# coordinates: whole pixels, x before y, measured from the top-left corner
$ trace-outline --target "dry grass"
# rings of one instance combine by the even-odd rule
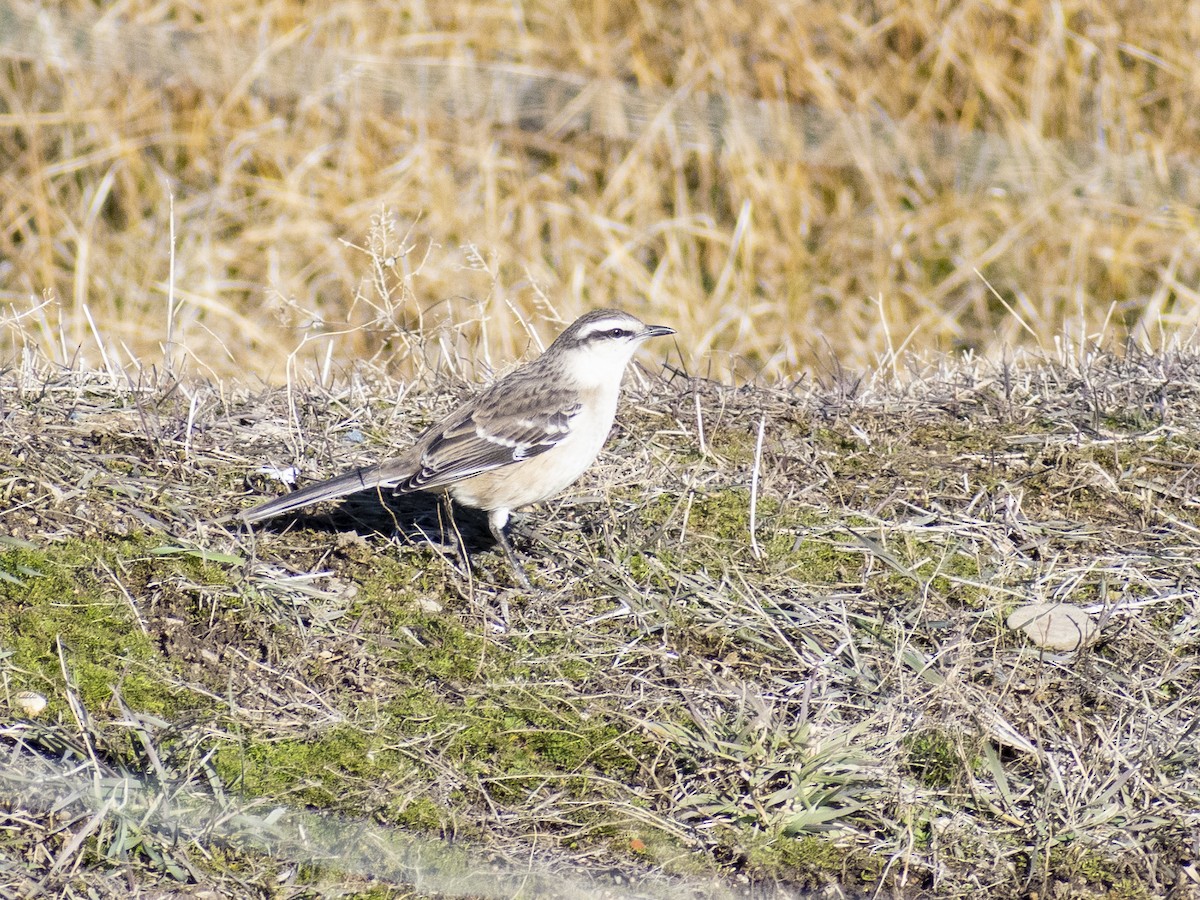
[[[4,690],[39,689],[51,699],[44,722],[11,721],[1,734],[15,764],[5,776],[7,844],[23,864],[3,871],[7,887],[118,896],[128,880],[146,893],[187,882],[228,895],[310,896],[313,891],[461,888],[456,873],[480,870],[626,896],[720,895],[711,873],[752,881],[763,896],[800,896],[813,887],[903,897],[1148,897],[1196,893],[1193,844],[1200,771],[1194,740],[1200,667],[1200,519],[1195,508],[1200,359],[1188,348],[1150,356],[1075,352],[996,365],[969,358],[769,390],[640,375],[601,463],[520,540],[538,589],[513,590],[501,558],[480,546],[472,572],[423,540],[440,537],[436,506],[380,505],[371,496],[254,534],[229,532],[211,520],[276,488],[258,468],[297,462],[310,478],[392,451],[455,399],[459,386],[416,387],[367,368],[332,387],[297,384],[264,393],[23,364],[3,376],[3,493]],[[1042,654],[1002,625],[1008,610],[1030,598],[1086,607],[1101,625],[1101,643],[1073,654]],[[44,774],[45,757],[71,759],[103,789]],[[440,834],[492,855],[484,859],[412,843]],[[327,837],[300,840],[314,825],[305,808],[332,813]],[[368,842],[354,838],[365,814],[381,827]]]
[[[317,19],[302,5],[112,6],[93,29],[83,4],[38,17],[20,1],[0,6],[0,289],[0,602],[0,701],[34,690],[50,699],[43,718],[0,721],[0,895],[160,897],[172,890],[281,897],[471,890],[510,896],[539,884],[626,896],[871,892],[894,897],[1189,897],[1197,893],[1200,522],[1196,509],[1200,358],[1187,338],[1197,314],[1194,51],[1200,26],[1191,7],[1051,5],[753,6],[718,0],[688,4],[332,6]],[[538,589],[519,592],[469,516],[459,523],[477,555],[466,571],[448,551],[437,507],[360,498],[250,535],[213,520],[280,487],[263,467],[297,465],[307,479],[392,453],[479,381],[537,347],[582,308],[616,304],[680,329],[666,374],[638,372],[609,449],[579,487],[529,520],[519,541]],[[1039,652],[1003,625],[1008,611],[1029,599],[1084,607],[1099,625],[1101,641],[1070,655]],[[953,347],[987,353],[910,356],[905,350]],[[490,865],[495,883],[454,880]]]
[[[791,376],[829,361],[862,368],[902,349],[998,348],[1025,342],[1051,351],[1056,336],[1151,344],[1196,326],[1200,187],[1194,56],[1200,23],[1191,4],[965,3],[948,8],[923,0],[888,5],[600,2],[593,4],[446,3],[392,7],[341,1],[317,15],[302,3],[116,4],[98,17],[89,3],[60,4],[52,16],[36,4],[10,0],[0,9],[0,251],[2,299],[32,314],[21,336],[62,361],[186,360],[191,372],[285,380],[294,368],[319,372],[353,358],[385,359],[398,374],[410,370],[405,338],[440,326],[461,355],[507,360],[529,346],[528,322],[541,339],[585,308],[617,304],[677,326],[688,369],[722,377]],[[407,280],[412,292],[386,304],[363,300],[364,259],[354,247],[382,207],[394,211],[398,234],[393,266],[375,276]],[[176,254],[170,261],[172,195]]]

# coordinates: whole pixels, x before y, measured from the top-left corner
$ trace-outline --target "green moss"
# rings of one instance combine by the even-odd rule
[[[1146,883],[1131,876],[1129,862],[1077,843],[1067,842],[1053,847],[1046,862],[1050,874],[1065,882],[1084,883],[1092,889],[1088,896],[1102,897],[1106,900],[1145,900],[1158,896]]]
[[[316,807],[340,809],[355,804],[354,790],[369,788],[376,797],[380,783],[393,783],[401,794],[405,784],[425,785],[436,780],[438,772],[427,772],[394,749],[410,741],[423,741],[431,734],[439,735],[439,756],[461,774],[464,793],[473,794],[476,785],[486,783],[490,798],[497,802],[519,803],[552,780],[556,791],[579,796],[595,795],[598,781],[621,783],[634,779],[649,750],[638,736],[593,710],[588,720],[579,716],[570,705],[540,690],[535,698],[525,690],[499,687],[462,700],[441,694],[434,683],[425,688],[413,686],[389,702],[376,722],[347,725],[301,740],[272,740],[262,735],[247,735],[247,740],[222,747],[213,762],[224,781],[248,794],[285,797]],[[441,827],[448,813],[431,804],[408,798],[390,811],[400,823]]]
[[[520,688],[499,688],[457,704],[428,691],[410,690],[400,702],[391,705],[388,711],[398,731],[414,736],[431,732],[448,734],[442,754],[472,774],[488,777],[497,776],[511,777],[514,792],[524,792],[521,780],[527,776],[536,780],[552,775],[559,779],[561,789],[571,789],[572,779],[583,782],[597,776],[623,781],[635,777],[647,748],[638,736],[603,715],[603,710],[593,710],[585,720],[564,698],[556,697],[543,685],[534,697],[532,691]]]
[[[214,768],[226,783],[249,794],[278,797],[321,808],[338,808],[346,793],[348,777],[354,777],[360,783],[379,784],[384,781],[396,783],[408,770],[403,759],[383,742],[354,726],[344,725],[307,738],[271,740],[265,736],[239,744],[227,744],[219,748],[213,759]]]
[[[478,677],[481,665],[493,668],[503,667],[504,659],[488,658],[488,650],[495,650],[487,647],[484,638],[467,630],[461,621],[454,617],[425,615],[408,606],[401,614],[391,616],[391,624],[397,637],[409,637],[407,644],[400,647],[393,656],[397,672],[415,676],[414,680],[435,679],[439,681],[473,681]],[[421,643],[415,646],[412,642],[412,637]]]
[[[135,539],[112,543],[79,541],[48,544],[43,547],[10,547],[0,552],[0,645],[11,652],[11,665],[21,674],[16,681],[49,694],[51,713],[65,711],[63,664],[82,702],[93,715],[107,708],[115,687],[130,708],[167,718],[198,700],[188,692],[165,688],[155,646],[133,612],[137,598],[121,589],[126,581],[137,582],[136,574],[117,585],[115,571],[127,575],[131,567],[137,567],[145,545]]]
[[[819,835],[806,835],[797,837],[781,836],[768,839],[760,835],[750,838],[745,849],[746,868],[757,875],[782,879],[813,887],[827,883],[830,875],[841,883],[868,884],[876,882],[882,873],[883,863],[865,852],[838,842],[832,838]]]
[[[689,502],[680,504],[676,498],[666,494],[661,495],[652,502],[643,504],[639,511],[639,527],[646,528],[674,526],[677,533],[684,528],[685,515],[687,532],[742,543],[748,542],[749,494],[747,490],[728,488],[692,496]],[[770,500],[771,507],[777,507],[777,501]]]
[[[645,505],[640,515],[642,526],[662,528],[666,536],[656,550],[635,552],[627,563],[638,580],[657,580],[664,589],[672,587],[675,572],[712,571],[715,566],[735,563],[740,569],[772,574],[786,572],[808,584],[826,585],[858,580],[862,567],[862,554],[842,548],[841,541],[829,539],[830,523],[827,516],[797,504],[786,505],[774,497],[759,497],[755,512],[755,536],[763,556],[755,560],[751,543],[749,490],[729,488],[692,497],[691,503],[681,504],[666,495]],[[647,561],[651,555],[658,559],[657,567]]]
[[[431,798],[423,796],[412,798],[404,798],[392,804],[387,814],[388,819],[398,825],[424,832],[435,832],[447,826],[449,812],[445,806],[434,802]]]
[[[955,605],[970,608],[977,607],[980,597],[980,590],[973,585],[980,583],[981,571],[977,558],[963,551],[930,541],[919,540],[909,533],[903,536],[903,560],[912,567],[910,571],[923,587]]]
[[[320,808],[363,810],[355,791],[369,791],[377,798],[379,783],[396,783],[395,795],[404,799],[378,812],[400,823],[425,828],[446,826],[453,809],[478,801],[483,790],[492,802],[517,804],[553,783],[555,792],[582,797],[614,792],[613,786],[643,777],[639,760],[651,757],[650,747],[619,717],[593,705],[580,709],[573,684],[591,677],[591,664],[568,650],[560,633],[489,638],[480,634],[478,617],[425,611],[419,600],[430,595],[445,603],[450,585],[433,586],[441,577],[438,565],[417,573],[413,554],[377,555],[365,561],[343,560],[337,575],[360,585],[348,614],[362,632],[387,636],[374,650],[376,660],[394,683],[367,718],[347,694],[346,716],[353,724],[300,740],[274,739],[257,731],[245,731],[241,740],[221,748],[217,758],[218,773],[233,785],[251,795],[286,796]],[[406,755],[393,748],[426,742],[437,734],[439,760],[454,770],[461,785],[451,803],[429,804],[420,792],[444,778],[444,769],[428,770],[425,751]]]
[[[710,430],[707,436],[708,445],[711,453],[721,460],[725,466],[749,463],[753,459],[757,440],[757,424],[753,423],[740,427],[723,427]]]
[[[965,758],[963,746],[950,735],[937,729],[927,729],[905,737],[902,744],[907,754],[907,767],[923,784],[936,789],[948,789],[960,784],[982,761],[978,758]]]
[[[863,554],[845,549],[843,545],[828,538],[801,534],[796,537],[785,534],[778,534],[767,547],[768,557],[781,560],[781,563],[792,569],[791,574],[805,583],[816,585],[830,585],[860,582],[863,566]]]
[[[1154,900],[1158,895],[1150,886],[1134,878],[1122,878],[1115,881],[1103,896],[1105,900]]]

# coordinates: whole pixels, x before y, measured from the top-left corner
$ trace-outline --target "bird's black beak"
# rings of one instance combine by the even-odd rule
[[[670,335],[676,333],[674,329],[667,326],[659,325],[647,325],[641,335],[646,338]]]

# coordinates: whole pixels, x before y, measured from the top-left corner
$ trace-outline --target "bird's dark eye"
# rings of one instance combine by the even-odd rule
[[[609,330],[608,334],[611,338],[618,339],[628,336],[631,333],[625,329],[618,327]]]

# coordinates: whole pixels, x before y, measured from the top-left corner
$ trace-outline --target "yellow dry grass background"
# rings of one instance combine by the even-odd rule
[[[1195,327],[1198,304],[1200,117],[1200,13],[1194,3],[998,2],[774,3],[737,0],[572,2],[210,2],[61,3],[50,12],[20,0],[0,0],[0,361],[34,346],[57,361],[110,366],[175,364],[196,375],[281,380],[293,374],[332,373],[367,357],[407,372],[436,359],[482,359],[468,378],[532,350],[583,309],[615,304],[680,330],[676,362],[694,373],[736,378],[792,378],[804,370],[875,365],[901,350],[970,348],[991,353],[1016,344],[1135,340],[1152,345]],[[441,108],[417,109],[379,83],[295,78],[280,60],[357,59],[369,66],[418,58],[557,73],[675,103],[706,96],[791,104],[839,139],[828,154],[807,153],[814,137],[780,130],[767,142],[731,127],[717,147],[694,147],[664,113],[626,136],[595,126],[456,115]],[[119,35],[90,58],[69,41],[31,41],[28,22],[65,33]],[[374,268],[365,246],[380,215],[394,230],[372,232],[387,266]],[[131,36],[173,35],[149,54]],[[883,139],[863,121],[894,128]]]

